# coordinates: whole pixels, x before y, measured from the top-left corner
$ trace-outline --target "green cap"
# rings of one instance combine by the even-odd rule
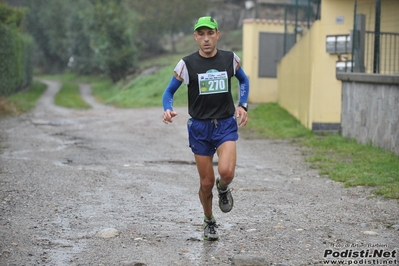
[[[194,27],[194,31],[201,27],[207,27],[211,29],[218,29],[218,25],[216,20],[212,17],[210,16],[207,16],[199,18]]]

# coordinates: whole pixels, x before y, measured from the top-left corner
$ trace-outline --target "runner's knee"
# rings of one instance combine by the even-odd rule
[[[201,190],[206,193],[208,193],[212,191],[214,184],[214,178],[210,178],[206,179],[201,179],[200,183],[201,187]]]
[[[234,177],[235,172],[234,169],[235,168],[225,167],[219,167],[218,172],[219,170],[219,174],[221,178],[221,179],[227,182],[231,182],[231,181]]]

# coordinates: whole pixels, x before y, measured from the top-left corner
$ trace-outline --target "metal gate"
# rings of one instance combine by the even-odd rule
[[[284,55],[284,52],[289,50],[295,43],[295,34],[273,33],[261,32],[259,36],[259,60],[258,77],[277,78],[277,65]],[[286,47],[286,49],[283,48]]]

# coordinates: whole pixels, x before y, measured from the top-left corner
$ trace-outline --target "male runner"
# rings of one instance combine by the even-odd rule
[[[248,120],[247,109],[247,102],[249,90],[249,80],[240,65],[240,59],[235,53],[218,49],[217,44],[220,34],[216,20],[209,16],[199,18],[194,27],[194,39],[198,42],[199,50],[181,59],[174,69],[174,74],[163,95],[163,122],[167,124],[172,122],[177,113],[173,109],[173,95],[184,81],[188,88],[188,112],[191,117],[188,121],[187,126],[189,137],[189,145],[194,155],[200,179],[199,197],[204,210],[204,240],[218,240],[217,226],[212,210],[213,189],[215,182],[215,176],[213,166],[213,158],[215,151],[219,158],[218,165],[218,172],[221,177],[216,179],[216,185],[219,196],[219,206],[222,212],[229,212],[233,207],[234,202],[228,185],[233,181],[236,164],[236,142],[238,138],[238,126],[245,126]],[[239,103],[236,109],[231,92],[231,79],[234,75],[238,79],[240,86],[239,92],[240,96]]]

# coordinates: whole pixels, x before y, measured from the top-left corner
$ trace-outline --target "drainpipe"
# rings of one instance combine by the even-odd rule
[[[284,17],[284,41],[283,54],[285,55],[287,51],[287,37],[288,33],[287,26],[287,6],[285,6]]]
[[[381,0],[376,0],[376,4],[375,21],[375,26],[374,45],[374,54],[373,69],[373,73],[379,73],[380,71],[380,31],[381,11]]]
[[[298,19],[298,0],[296,0],[295,15],[295,44],[297,41],[297,35]]]
[[[352,74],[354,72],[355,54],[355,47],[357,43],[355,40],[357,40],[357,29],[356,24],[357,6],[357,0],[355,0],[354,3],[354,13],[353,20],[354,18],[353,24],[352,37],[351,35],[352,48],[351,55],[352,53],[351,64],[351,70]]]
[[[308,18],[308,30],[310,27],[310,0],[308,0],[308,10],[307,11],[308,15],[307,20]]]

